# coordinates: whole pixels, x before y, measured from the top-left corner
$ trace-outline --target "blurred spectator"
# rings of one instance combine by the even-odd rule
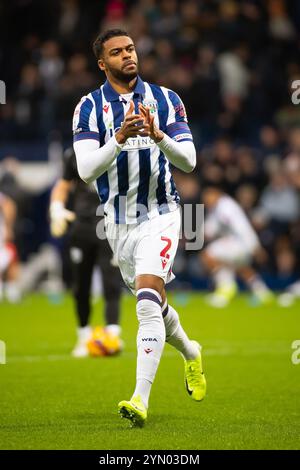
[[[284,170],[290,184],[299,191],[300,189],[300,153],[292,153],[287,156],[283,162],[283,170]]]
[[[79,0],[62,0],[60,8],[61,8],[58,26],[59,32],[61,37],[65,40],[71,39],[74,35],[79,24],[80,20],[80,15]]]
[[[247,147],[240,147],[236,149],[236,161],[238,162],[238,166],[240,170],[239,184],[251,184],[258,189],[261,189],[265,183],[265,179],[261,173],[260,169],[258,166],[256,159],[254,155],[253,150]]]
[[[269,0],[268,4],[267,2],[270,17],[269,22],[269,27],[271,35],[276,39],[285,41],[294,39],[296,34],[294,27],[290,19],[287,14],[285,3],[283,0]]]
[[[43,82],[45,89],[50,93],[54,91],[57,88],[59,79],[63,73],[64,65],[63,60],[59,54],[59,47],[56,41],[47,41],[42,45],[41,52],[41,58],[39,62],[39,72]]]
[[[130,14],[128,18],[128,30],[131,35],[135,43],[136,48],[139,56],[142,57],[148,54],[153,50],[154,42],[153,38],[149,34],[149,25],[141,9],[132,8]]]
[[[26,139],[35,137],[38,135],[41,109],[41,103],[45,96],[45,90],[42,83],[41,77],[37,66],[33,64],[25,64],[21,72],[20,82],[17,90],[15,102],[15,118],[21,132],[22,138]]]
[[[282,150],[280,142],[280,137],[278,131],[272,125],[266,125],[261,128],[260,133],[260,147],[262,154],[264,158],[268,158],[270,156],[280,156],[282,154]]]
[[[218,59],[218,64],[220,72],[221,82],[221,91],[224,103],[228,103],[233,97],[237,99],[245,99],[249,90],[248,86],[249,84],[249,72],[245,62],[248,57],[248,49],[241,45],[229,52],[225,52],[220,55]]]
[[[171,40],[176,39],[181,24],[181,20],[179,14],[177,0],[162,0],[159,2],[157,2],[158,10],[158,17],[151,24],[151,31],[154,36],[161,37],[165,37]]]
[[[290,151],[293,152],[300,153],[300,127],[294,127],[289,131],[288,140],[288,146]]]
[[[62,77],[56,99],[56,112],[55,119],[60,125],[60,131],[67,135],[70,131],[70,121],[68,124],[68,119],[72,115],[75,106],[81,97],[97,86],[94,75],[88,70],[88,65],[86,56],[80,53],[75,53],[68,61],[66,74]]]
[[[282,172],[275,172],[271,175],[269,185],[264,190],[262,194],[260,203],[265,212],[267,217],[275,222],[277,222],[283,226],[298,219],[300,214],[299,211],[299,198],[296,190],[288,182],[285,176]]]
[[[258,192],[255,186],[250,184],[242,184],[237,190],[235,196],[235,198],[237,201],[241,206],[247,215],[251,218],[251,215],[254,208],[256,204],[258,197]]]

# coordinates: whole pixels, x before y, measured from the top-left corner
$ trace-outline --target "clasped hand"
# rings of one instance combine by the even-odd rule
[[[156,142],[158,142],[163,139],[164,135],[162,131],[156,126],[154,119],[150,112],[150,108],[146,107],[141,103],[138,104],[139,108],[139,114],[134,114],[134,102],[130,100],[130,106],[125,116],[124,122],[119,130],[115,135],[116,139],[119,144],[124,144],[128,138],[133,137],[141,136],[142,137],[149,137]]]

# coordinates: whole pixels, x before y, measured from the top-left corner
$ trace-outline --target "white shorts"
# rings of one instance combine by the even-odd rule
[[[106,235],[114,255],[114,260],[118,265],[125,283],[130,288],[133,293],[135,292],[135,280],[138,275],[147,274],[155,275],[163,279],[165,284],[176,278],[172,272],[172,267],[178,245],[181,223],[180,212],[177,208],[177,210],[155,217],[140,224],[122,224],[118,225],[110,222],[105,223],[106,231]]]
[[[230,265],[236,267],[243,266],[249,264],[251,260],[253,255],[253,251],[248,248],[242,241],[237,238],[231,236],[227,236],[219,239],[212,242],[207,246],[206,251],[211,257],[225,264]]]

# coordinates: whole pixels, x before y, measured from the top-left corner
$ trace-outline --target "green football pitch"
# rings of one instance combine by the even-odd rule
[[[19,305],[0,304],[0,339],[6,343],[7,363],[0,365],[0,449],[207,449],[300,449],[300,366],[292,363],[292,343],[300,337],[300,303],[288,308],[280,308],[276,304],[265,307],[252,307],[246,296],[240,296],[228,308],[217,310],[207,306],[201,294],[172,294],[168,299],[180,313],[182,322],[189,335],[202,343],[204,366],[208,385],[207,396],[202,403],[193,402],[184,389],[182,357],[167,344],[152,390],[148,422],[143,429],[131,429],[128,422],[120,419],[117,413],[117,403],[123,399],[129,399],[134,388],[136,355],[135,339],[137,326],[134,297],[124,296],[122,303],[122,321],[125,350],[119,357],[72,359],[69,353],[75,342],[75,323],[71,298],[67,296],[59,304],[52,304],[43,296],[28,297]],[[94,304],[93,324],[102,323],[101,309],[102,303]]]

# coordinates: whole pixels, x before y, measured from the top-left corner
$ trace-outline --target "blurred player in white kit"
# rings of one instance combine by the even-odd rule
[[[209,243],[200,255],[203,263],[212,276],[215,283],[215,291],[208,298],[209,303],[216,307],[225,307],[235,296],[237,291],[236,274],[241,278],[260,303],[268,303],[273,300],[273,294],[261,278],[251,266],[253,259],[260,254],[264,254],[257,235],[239,204],[232,198],[222,191],[220,187],[208,184],[203,191],[203,200],[207,214],[205,222],[205,238]]]

